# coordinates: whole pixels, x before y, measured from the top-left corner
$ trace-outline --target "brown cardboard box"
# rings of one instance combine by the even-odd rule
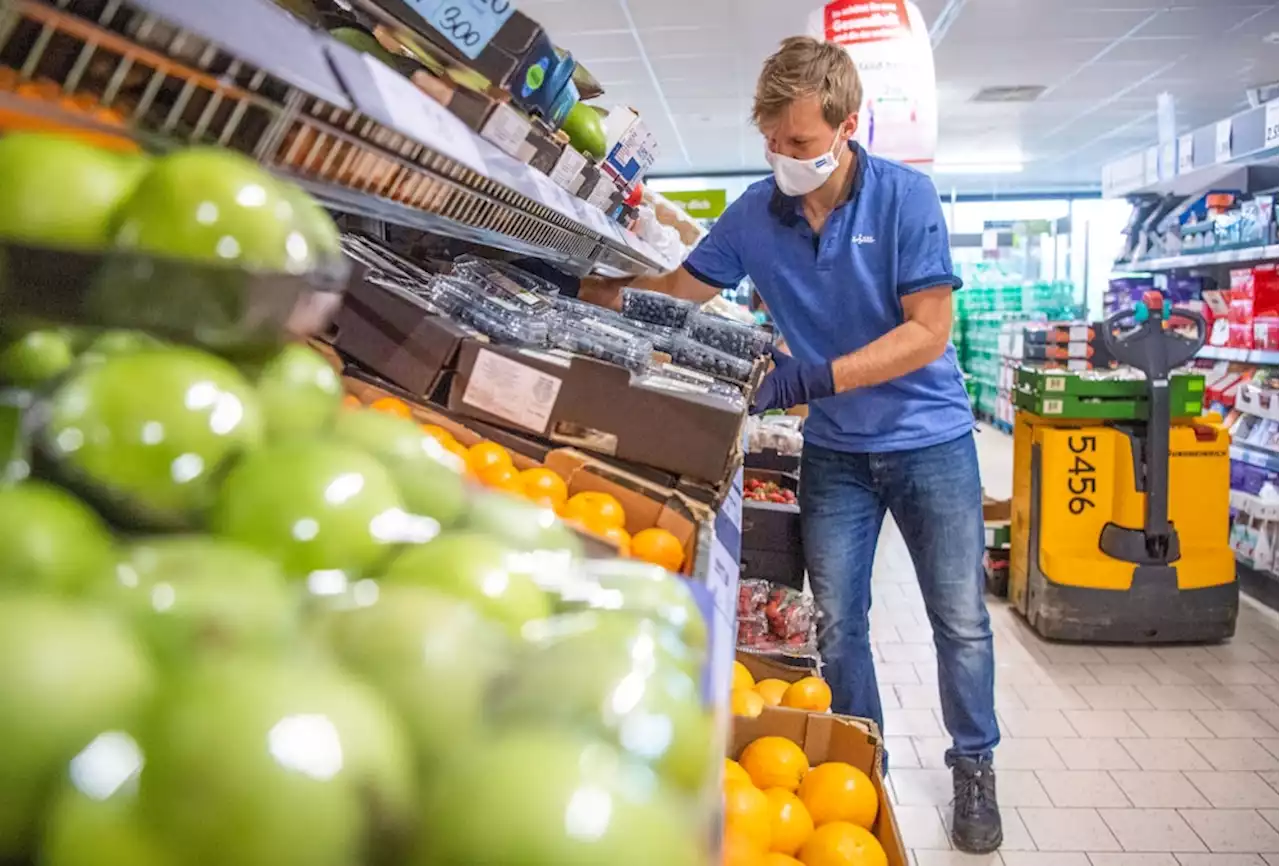
[[[435,315],[419,304],[392,289],[365,280],[350,288],[335,319],[334,347],[366,368],[416,396],[429,397],[444,370],[452,367],[459,347],[470,331],[446,318]]]
[[[750,673],[757,682],[764,679],[779,679],[789,683],[793,683],[806,677],[819,675],[817,669],[803,659],[784,660],[763,654],[738,650],[735,657]]]
[[[723,487],[738,464],[745,414],[723,399],[707,395],[688,395],[633,385],[630,371],[612,364],[579,356],[518,350],[468,339],[459,348],[456,374],[449,385],[448,410],[501,426],[526,430],[556,442],[663,469],[678,475],[685,475]]]
[[[875,787],[880,806],[875,824],[871,829],[885,851],[888,866],[908,866],[909,860],[884,784],[881,768],[883,764],[883,749],[881,739],[874,723],[869,720],[829,714],[820,714],[768,707],[756,718],[735,718],[733,734],[728,755],[736,759],[747,745],[763,736],[782,736],[803,747],[812,767],[827,762],[843,762],[858,768],[867,774]]]

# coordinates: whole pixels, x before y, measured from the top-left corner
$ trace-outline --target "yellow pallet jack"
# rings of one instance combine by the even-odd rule
[[[1012,506],[1009,596],[1036,632],[1050,639],[1128,643],[1219,641],[1233,636],[1239,604],[1234,555],[1229,545],[1230,438],[1217,414],[1173,420],[1170,399],[1170,372],[1190,360],[1204,343],[1207,323],[1195,311],[1173,310],[1158,292],[1152,292],[1132,311],[1115,314],[1104,324],[1103,336],[1114,358],[1146,374],[1146,419],[1125,421],[1053,418],[1023,410],[1016,414],[1014,493]],[[1195,337],[1187,337],[1165,325],[1173,318],[1195,325]],[[1135,325],[1117,332],[1130,319]]]

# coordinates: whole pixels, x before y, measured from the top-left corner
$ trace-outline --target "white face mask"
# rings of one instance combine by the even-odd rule
[[[772,168],[779,191],[788,196],[801,196],[813,192],[823,185],[833,173],[838,165],[838,155],[835,149],[840,146],[841,136],[838,132],[831,150],[814,159],[796,159],[767,150],[766,159]]]

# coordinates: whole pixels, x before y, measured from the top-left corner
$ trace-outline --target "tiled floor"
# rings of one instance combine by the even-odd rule
[[[952,787],[941,757],[948,743],[940,719],[933,648],[922,602],[900,534],[890,523],[882,536],[876,566],[872,630],[892,761],[891,784],[901,828],[918,866],[1264,866],[1278,866],[1278,737],[1277,624],[1274,616],[1244,603],[1235,640],[1221,646],[1153,647],[1089,646],[1046,643],[1037,637],[1005,603],[990,599],[997,661],[996,703],[1004,740],[995,753],[1006,840],[999,854],[976,858],[951,850],[947,833]],[[985,484],[991,495],[1006,496],[1010,487],[1012,439],[991,430],[978,437]]]

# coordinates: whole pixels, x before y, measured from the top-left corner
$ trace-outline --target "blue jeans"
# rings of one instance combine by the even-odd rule
[[[994,667],[992,633],[985,603],[982,570],[984,532],[979,471],[974,436],[967,434],[951,442],[915,450],[886,453],[842,453],[806,444],[803,455],[800,499],[807,570],[819,611],[818,642],[836,713],[873,718],[883,728],[883,716],[869,637],[872,571],[877,540],[886,511],[892,514],[904,537],[916,571],[934,638],[943,720],[954,741],[946,762],[958,757],[989,758],[1000,737],[994,707]]]

